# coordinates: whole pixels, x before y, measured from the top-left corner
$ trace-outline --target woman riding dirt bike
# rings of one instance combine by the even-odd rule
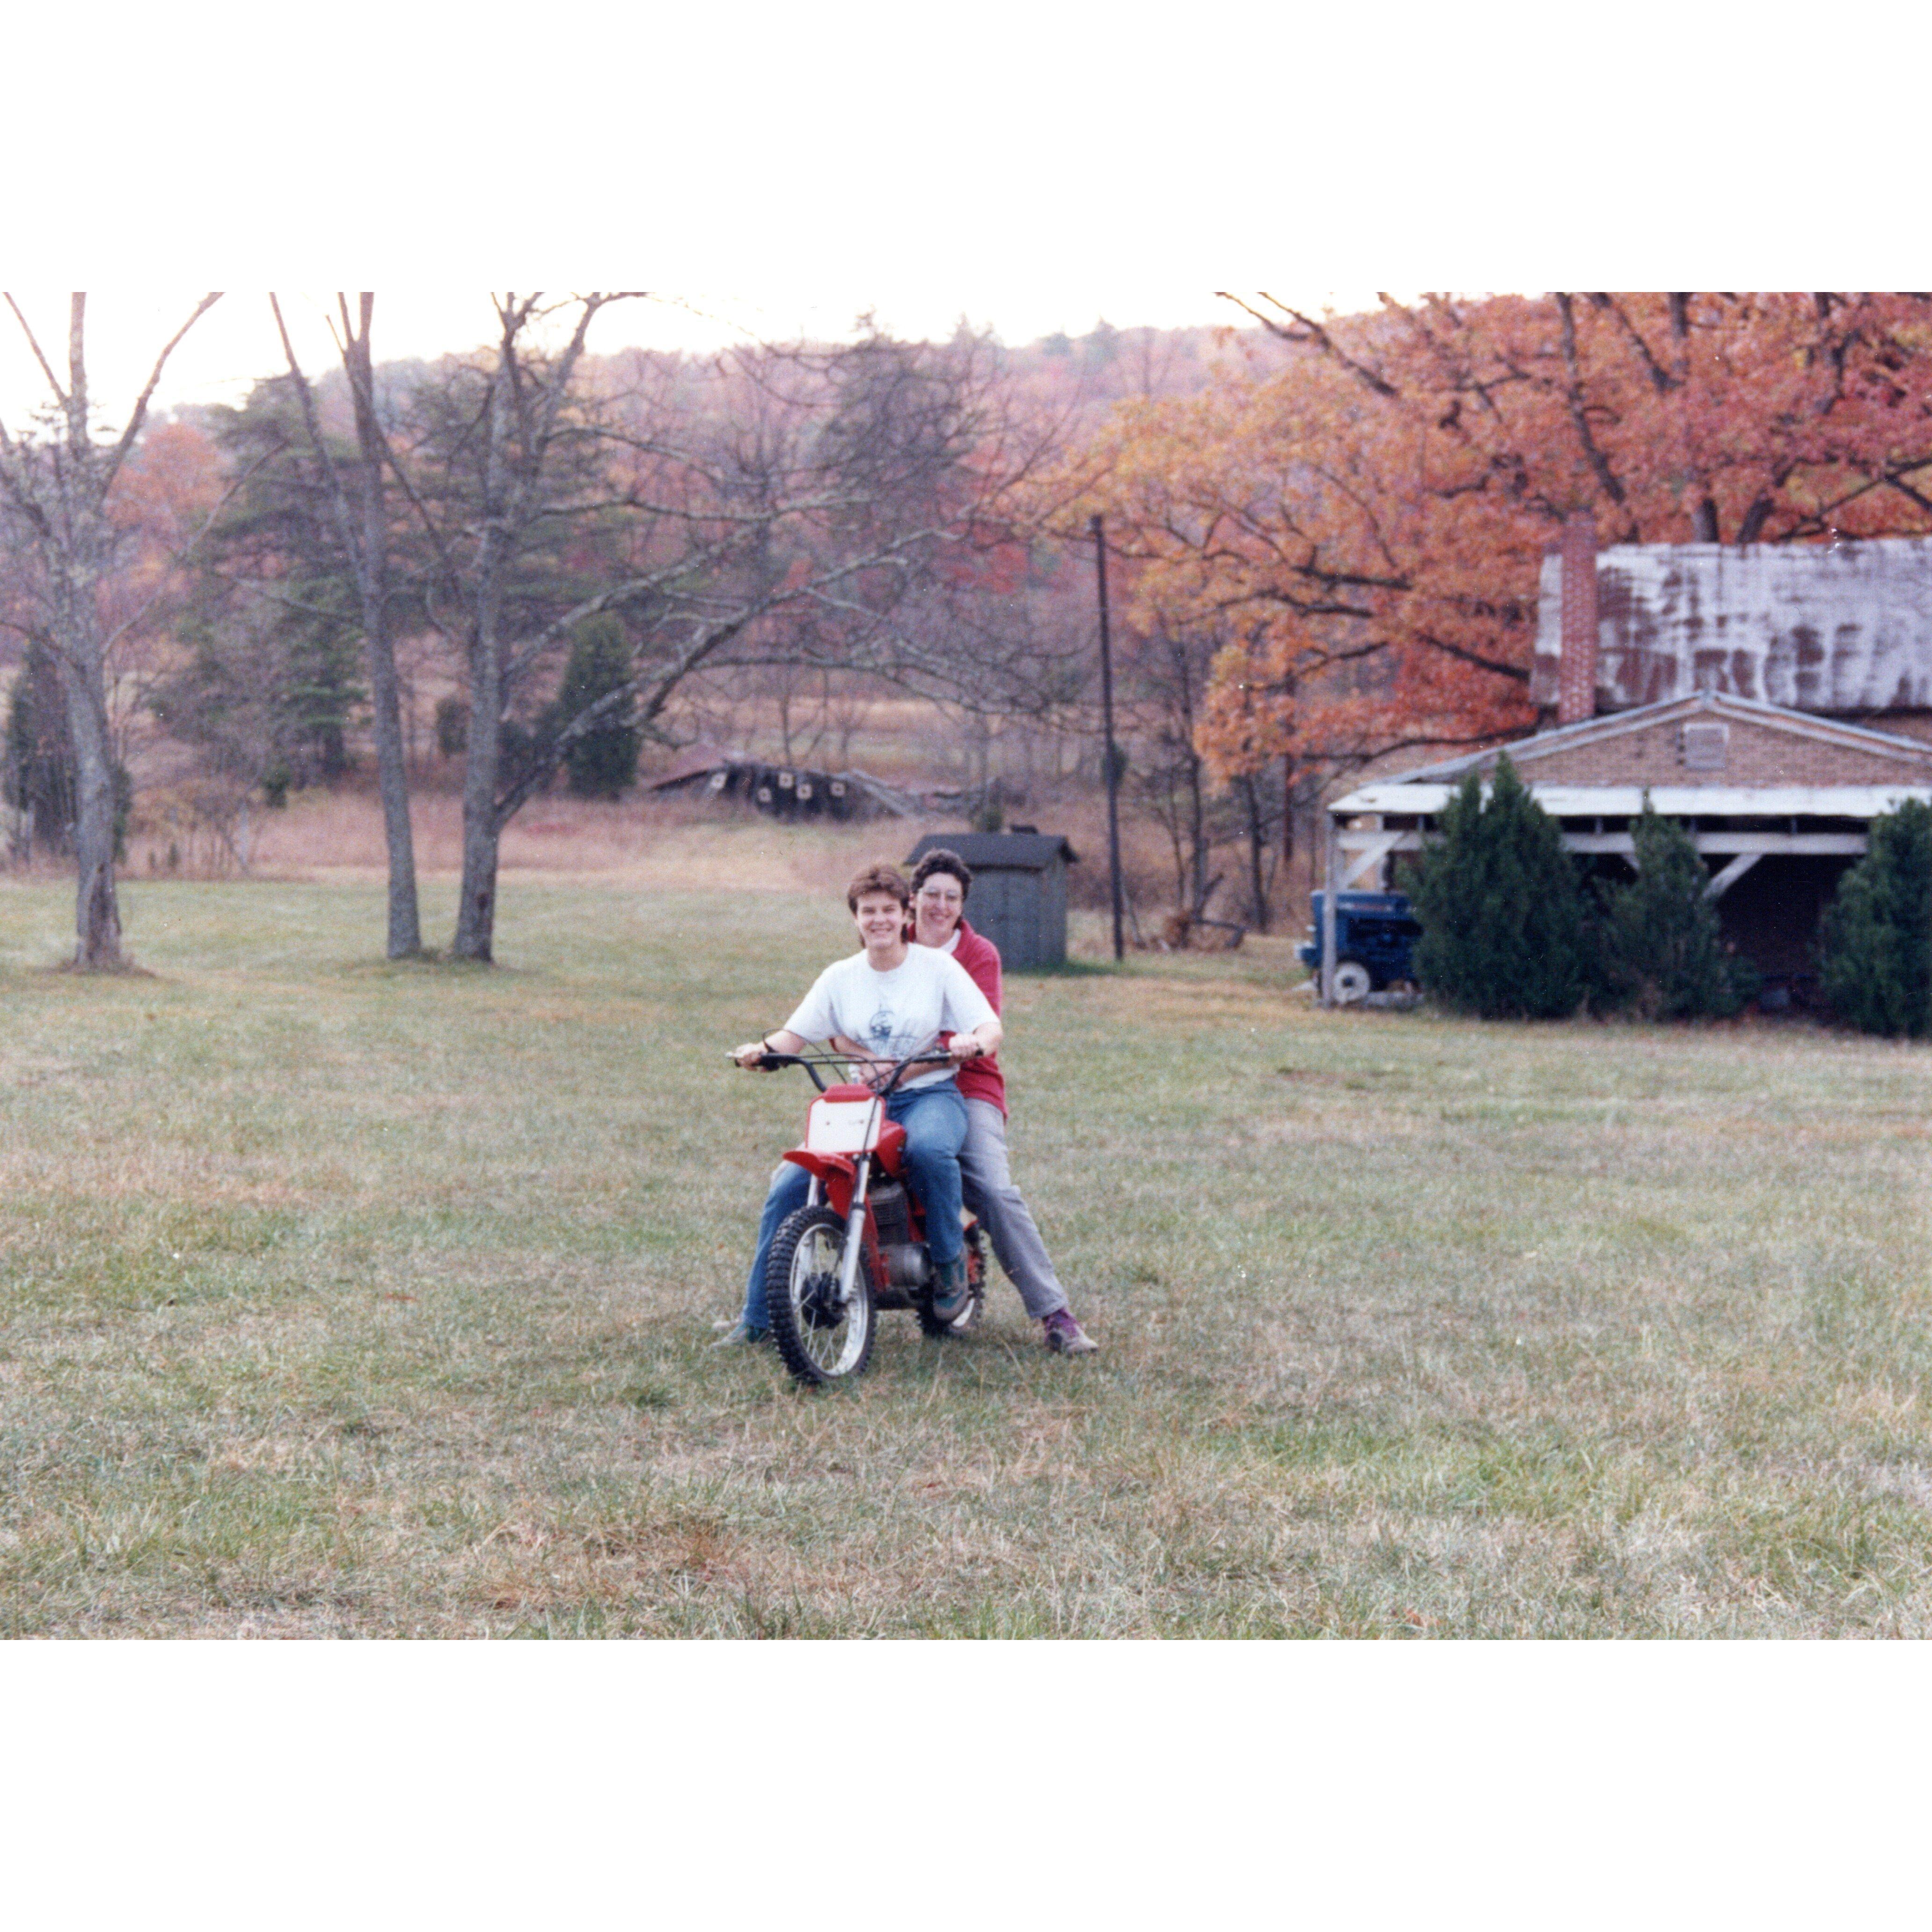
[[[928,1335],[958,1334],[973,1325],[983,1306],[986,1268],[985,1242],[976,1221],[969,1219],[962,1231],[964,1297],[945,1295],[927,1234],[927,1215],[907,1184],[906,1130],[888,1115],[891,1098],[909,1070],[934,1064],[931,1055],[886,1064],[866,1083],[826,1084],[820,1070],[842,1066],[845,1056],[771,1053],[750,1063],[762,1069],[803,1065],[822,1095],[808,1109],[805,1142],[784,1158],[809,1177],[807,1201],[779,1223],[766,1258],[764,1300],[772,1336],[794,1378],[811,1387],[862,1372],[871,1357],[878,1310],[912,1307]]]
[[[881,1119],[904,1130],[905,1142],[898,1157],[926,1215],[926,1243],[934,1268],[933,1310],[950,1322],[970,1300],[961,1219],[959,1153],[966,1135],[967,1113],[952,1078],[951,1064],[998,1050],[1003,1032],[997,1015],[970,977],[950,957],[908,944],[904,928],[910,889],[895,868],[878,865],[860,874],[849,886],[846,898],[865,950],[825,969],[783,1029],[733,1052],[740,1065],[752,1068],[773,1054],[796,1058],[811,1040],[825,1041],[852,1060],[860,1082],[880,1099]],[[769,1190],[749,1282],[745,1319],[730,1339],[760,1340],[770,1325],[764,1292],[771,1249],[780,1224],[806,1204],[811,1180],[800,1167],[782,1163]]]

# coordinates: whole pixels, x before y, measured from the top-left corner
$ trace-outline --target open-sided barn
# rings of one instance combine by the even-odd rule
[[[1773,997],[1808,992],[1820,916],[1844,872],[1867,849],[1870,821],[1908,799],[1932,801],[1932,542],[1906,540],[1807,550],[1776,547],[1620,546],[1597,553],[1586,520],[1574,520],[1546,571],[1534,694],[1556,711],[1555,726],[1527,739],[1360,783],[1329,805],[1339,886],[1382,886],[1397,854],[1420,848],[1455,788],[1507,752],[1537,802],[1559,822],[1565,847],[1612,866],[1632,854],[1631,824],[1648,793],[1655,810],[1682,821],[1708,864],[1724,934],[1766,974]]]

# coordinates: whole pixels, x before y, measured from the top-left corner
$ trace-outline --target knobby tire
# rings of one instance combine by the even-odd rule
[[[789,1372],[801,1384],[815,1388],[862,1373],[868,1363],[876,1332],[876,1312],[862,1258],[852,1298],[837,1328],[821,1326],[812,1320],[813,1303],[822,1288],[827,1259],[834,1280],[845,1236],[845,1218],[824,1204],[800,1209],[781,1224],[772,1246],[766,1274],[767,1309],[772,1338]]]

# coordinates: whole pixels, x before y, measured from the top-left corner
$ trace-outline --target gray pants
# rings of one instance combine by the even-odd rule
[[[1069,1306],[1033,1216],[1010,1177],[1004,1116],[994,1102],[970,1097],[965,1101],[968,1123],[966,1139],[958,1156],[964,1204],[984,1224],[996,1258],[1018,1291],[1025,1310],[1034,1319],[1042,1319]]]

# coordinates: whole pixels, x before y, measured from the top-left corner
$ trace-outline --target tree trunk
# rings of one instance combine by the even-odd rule
[[[406,760],[400,712],[393,641],[387,628],[384,598],[380,590],[366,582],[366,572],[359,572],[370,670],[374,733],[388,861],[387,956],[391,960],[419,956],[422,950]],[[382,511],[379,500],[364,505],[365,526],[373,541],[378,541]],[[365,472],[374,467],[364,459]]]
[[[491,387],[483,500],[483,532],[478,553],[476,598],[469,660],[470,706],[464,797],[464,866],[453,958],[488,964],[492,961],[501,827],[497,802],[504,694],[502,615],[505,576],[511,560],[514,536],[508,463],[512,406],[509,390],[511,342],[506,338]]]
[[[1191,868],[1192,876],[1192,911],[1197,919],[1205,914],[1208,897],[1211,890],[1208,880],[1211,856],[1206,830],[1202,778],[1202,760],[1190,748],[1186,765],[1190,818]]]
[[[370,328],[373,296],[362,295],[359,330],[348,334],[344,348],[354,402],[360,459],[357,506],[363,534],[355,560],[370,670],[374,732],[388,860],[387,956],[392,959],[419,956],[422,950],[404,746],[400,718],[394,642],[388,624],[386,512],[382,481],[383,448],[374,405]]]
[[[76,869],[75,968],[85,970],[118,970],[126,968],[114,874],[116,800],[112,744],[102,694],[103,683],[98,639],[89,634],[91,614],[70,586],[56,620],[61,632],[59,655],[75,766],[74,853]]]
[[[463,805],[464,851],[461,890],[452,957],[487,964],[492,962],[500,831],[496,802],[500,760],[501,724],[501,670],[496,628],[494,622],[473,638],[470,658],[471,705]]]
[[[1269,909],[1264,870],[1265,824],[1261,803],[1261,788],[1257,774],[1246,774],[1242,779],[1249,810],[1251,876],[1252,891],[1253,920],[1257,929],[1265,934],[1269,929]]]

